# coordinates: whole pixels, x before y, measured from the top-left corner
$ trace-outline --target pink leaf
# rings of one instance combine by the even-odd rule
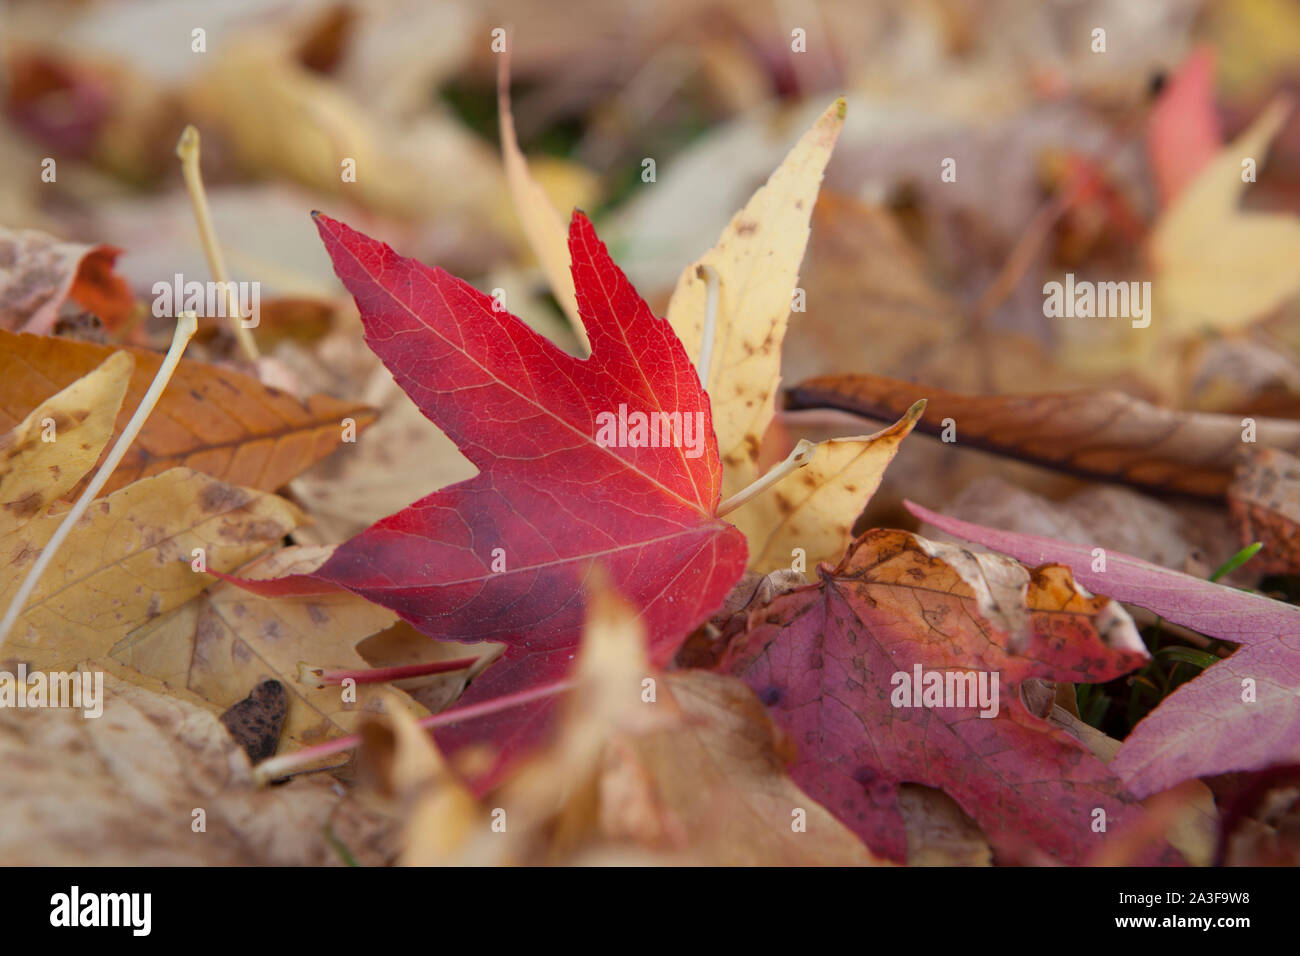
[[[906,501],[908,511],[939,529],[1032,564],[1053,560],[1070,566],[1077,580],[1093,591],[1151,610],[1168,620],[1244,646],[1174,692],[1132,730],[1111,766],[1139,797],[1164,790],[1188,778],[1263,768],[1272,764],[1300,761],[1300,608],[1189,576],[1116,552],[1105,552],[1105,571],[1094,571],[1094,549],[1048,538],[1002,531],[943,516]]]

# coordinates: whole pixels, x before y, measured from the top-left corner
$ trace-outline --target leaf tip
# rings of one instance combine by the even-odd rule
[[[902,502],[903,507],[911,514],[915,517],[923,521],[927,520],[934,515],[934,513],[908,499],[904,498]]]

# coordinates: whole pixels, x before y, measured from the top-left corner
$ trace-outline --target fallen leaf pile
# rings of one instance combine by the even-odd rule
[[[680,4],[649,29],[618,3],[543,15],[511,0],[492,16],[458,2],[215,10],[202,30],[135,0],[14,12],[0,53],[0,799],[0,863],[150,865],[1173,866],[1300,861],[1291,794],[1300,757],[1300,153],[1284,58],[1246,20],[1234,4],[1195,17],[1111,15],[1109,53],[1064,13],[831,3],[806,37],[752,4]],[[1051,309],[1053,288],[1088,289],[1085,308]]]

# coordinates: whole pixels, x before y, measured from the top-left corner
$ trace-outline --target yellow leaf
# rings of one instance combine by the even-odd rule
[[[500,135],[507,182],[524,234],[537,257],[554,295],[584,348],[589,352],[590,346],[578,309],[574,284],[571,272],[567,233],[562,218],[541,186],[532,176],[517,142],[509,92],[508,65],[503,58],[498,80],[498,104]]]
[[[135,364],[130,353],[119,351],[109,356],[102,364],[42,403],[0,441],[0,535],[7,534],[69,492],[94,465],[113,432],[114,424]]]
[[[1153,322],[1160,324],[1164,336],[1180,337],[1207,328],[1224,330],[1241,327],[1280,305],[1300,289],[1300,219],[1291,214],[1247,212],[1237,206],[1244,187],[1242,161],[1249,158],[1262,168],[1269,145],[1288,115],[1292,104],[1283,99],[1274,101],[1239,138],[1224,148],[1180,195],[1153,228],[1149,250],[1155,270],[1154,290],[1156,301]]]
[[[357,730],[363,716],[381,709],[384,684],[357,684],[353,702],[337,684],[319,687],[299,681],[299,663],[307,662],[333,669],[364,669],[370,666],[355,649],[359,641],[392,625],[397,619],[392,612],[346,592],[299,597],[261,598],[225,582],[129,633],[111,649],[111,657],[144,674],[193,692],[222,710],[245,697],[262,679],[279,679],[289,696],[289,707],[280,741],[281,753]],[[251,578],[278,577],[311,569],[329,555],[329,548],[285,548],[248,571]],[[417,717],[428,711],[404,695],[398,696]]]
[[[1265,95],[1276,85],[1279,75],[1294,69],[1294,64],[1300,60],[1300,7],[1292,0],[1221,0],[1205,7],[1202,27],[1197,30],[1213,43],[1218,57],[1218,87],[1229,102],[1241,102]]]
[[[193,549],[203,548],[207,569],[231,571],[270,547],[301,521],[301,513],[289,502],[276,496],[224,483],[189,469],[177,468],[134,483],[92,503],[46,571],[3,647],[5,653],[30,661],[37,668],[53,668],[103,656],[128,631],[180,605],[212,583],[212,577],[192,570]],[[8,604],[40,552],[64,517],[60,513],[36,517],[0,540],[0,607]]]
[[[809,224],[824,170],[844,122],[845,102],[838,98],[800,140],[779,167],[728,225],[715,247],[681,273],[666,316],[697,366],[707,350],[709,368],[701,372],[712,402],[713,422],[724,467],[723,497],[729,496],[754,481],[760,441],[774,413],[774,396],[780,380],[781,349],[800,266],[809,235]],[[706,335],[709,269],[718,277],[716,312],[713,329]]]
[[[220,56],[211,56],[184,91],[186,112],[206,135],[209,129],[226,137],[238,162],[255,172],[284,175],[326,195],[347,195],[366,207],[405,219],[430,220],[489,209],[500,190],[502,177],[488,148],[446,114],[434,111],[400,122],[360,100],[346,87],[302,65],[284,38],[259,30],[242,34],[223,44]]]
[[[903,438],[909,434],[925,408],[924,400],[915,403],[895,424],[872,435],[833,439],[818,443],[811,461],[772,489],[739,508],[730,518],[746,535],[750,545],[750,568],[761,573],[791,567],[794,548],[803,549],[806,568],[812,570],[818,561],[837,562],[852,538],[851,526],[880,483]]]

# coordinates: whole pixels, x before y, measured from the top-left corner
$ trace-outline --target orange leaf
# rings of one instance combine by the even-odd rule
[[[131,482],[182,465],[230,483],[265,491],[275,490],[334,450],[341,442],[344,418],[353,418],[359,431],[376,416],[367,406],[318,394],[301,401],[288,393],[266,386],[249,376],[218,366],[183,360],[153,414],[104,489],[106,494]],[[38,404],[101,364],[115,349],[110,346],[0,331],[0,380],[6,383],[0,399],[0,430],[10,429]],[[130,348],[136,363],[113,433],[117,436],[139,403],[157,371],[163,355],[146,349]]]

